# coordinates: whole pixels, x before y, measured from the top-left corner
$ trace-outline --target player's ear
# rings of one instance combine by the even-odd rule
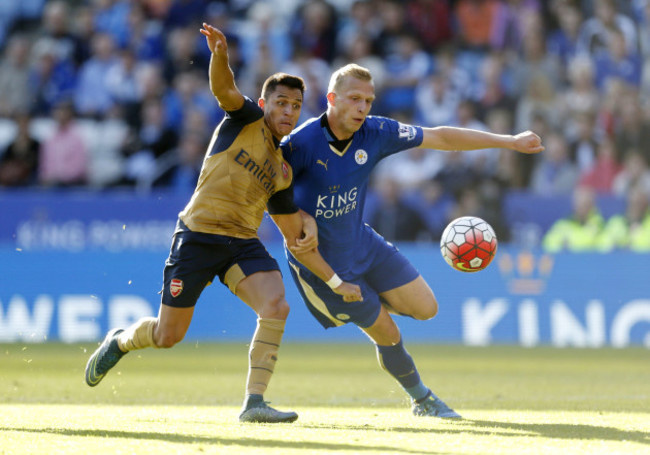
[[[333,92],[329,92],[326,97],[329,103],[329,104],[334,105],[334,101],[336,97],[335,93]]]
[[[265,102],[263,98],[259,98],[258,102],[258,106],[262,109],[264,109]]]

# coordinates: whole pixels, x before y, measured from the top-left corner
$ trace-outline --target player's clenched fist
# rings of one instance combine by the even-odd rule
[[[514,136],[515,140],[513,148],[518,151],[522,153],[531,154],[539,153],[545,149],[541,142],[541,139],[538,135],[531,131],[525,131]]]
[[[358,285],[346,282],[343,282],[342,284],[332,290],[337,294],[343,296],[343,300],[347,302],[359,301],[363,301],[363,299],[360,288]]]

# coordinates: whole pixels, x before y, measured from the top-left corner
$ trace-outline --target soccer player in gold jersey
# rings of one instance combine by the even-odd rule
[[[212,53],[209,70],[210,87],[226,116],[215,130],[206,153],[196,188],[188,204],[180,214],[164,270],[162,297],[158,317],[143,318],[127,329],[112,329],[88,361],[85,374],[87,384],[95,387],[126,352],[147,347],[169,348],[183,339],[190,325],[195,305],[202,291],[216,277],[258,314],[257,327],[250,345],[248,374],[244,404],[239,420],[249,422],[294,422],[298,416],[295,412],[278,411],[264,403],[263,395],[273,373],[289,307],[284,296],[284,287],[277,262],[268,253],[256,235],[267,206],[282,207],[281,214],[273,216],[294,256],[347,301],[361,300],[360,287],[342,281],[318,253],[315,221],[293,203],[292,169],[283,158],[278,142],[296,126],[302,106],[304,83],[301,78],[278,72],[266,79],[258,104],[243,96],[236,86],[228,58],[226,38],[221,31],[205,23],[201,30]]]

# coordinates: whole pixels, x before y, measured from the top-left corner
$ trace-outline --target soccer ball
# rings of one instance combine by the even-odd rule
[[[497,249],[497,238],[493,229],[487,222],[480,218],[472,216],[465,216],[454,220],[446,227],[442,235],[440,244],[442,256],[451,267],[462,272],[475,272],[485,269],[493,259]]]

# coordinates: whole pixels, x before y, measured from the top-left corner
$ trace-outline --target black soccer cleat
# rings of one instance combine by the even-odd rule
[[[247,398],[243,409],[239,416],[240,422],[259,423],[290,423],[296,421],[298,418],[298,414],[294,412],[285,412],[279,411],[267,405],[269,404],[261,399],[261,395],[252,395]]]
[[[103,378],[110,369],[118,363],[118,362],[126,353],[119,349],[117,339],[117,335],[124,331],[121,329],[114,329],[108,332],[103,342],[91,356],[86,366],[85,373],[85,379],[87,384],[92,387],[96,386]]]
[[[450,419],[462,419],[461,415],[457,413],[443,402],[441,399],[431,392],[430,391],[426,398],[420,402],[414,402],[412,410],[415,416],[429,416]]]

